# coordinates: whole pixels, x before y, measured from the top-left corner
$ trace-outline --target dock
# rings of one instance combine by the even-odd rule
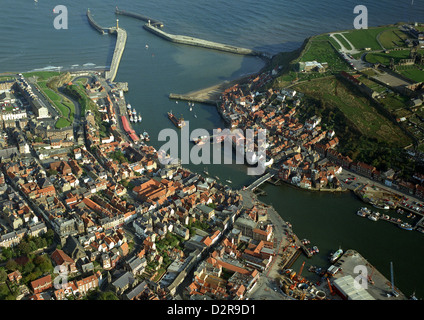
[[[357,251],[349,249],[344,253],[334,265],[335,266],[341,268],[331,279],[332,285],[336,291],[343,296],[347,299],[355,299],[355,297],[363,296],[362,292],[364,291],[376,300],[406,300],[407,298],[399,289],[394,286],[394,288],[398,295],[397,297],[392,295],[392,283],[385,277],[361,255]],[[361,285],[362,289],[355,289],[351,288],[347,291],[347,280],[351,280],[350,276],[354,279]],[[360,273],[356,270],[357,266],[361,266],[366,272],[364,276],[358,274]],[[390,274],[390,266],[388,263],[387,268],[388,274]],[[346,297],[345,294],[350,294],[350,297]]]

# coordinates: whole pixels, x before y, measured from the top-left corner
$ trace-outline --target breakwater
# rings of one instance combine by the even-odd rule
[[[265,58],[270,58],[269,54],[252,50],[250,49],[239,47],[229,45],[215,42],[192,37],[188,36],[180,35],[175,35],[167,33],[159,29],[151,24],[145,24],[143,27],[148,31],[162,38],[171,42],[199,47],[216,50],[237,54],[244,55],[250,55],[257,56]]]
[[[121,15],[123,15],[135,18],[146,22],[151,24],[152,25],[162,27],[164,26],[163,22],[151,18],[140,14],[126,11],[118,9],[118,7],[115,8],[115,13]]]
[[[102,34],[106,34],[108,29],[101,26],[96,22],[92,16],[90,9],[87,9],[87,10],[86,14],[89,22],[91,26],[95,29],[100,33]]]

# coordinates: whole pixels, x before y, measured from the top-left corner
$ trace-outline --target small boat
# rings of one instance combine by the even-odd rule
[[[221,179],[217,176],[215,176],[213,177],[217,180],[219,180]]]
[[[137,113],[135,109],[133,109],[132,114],[136,115],[135,114]]]
[[[366,213],[362,210],[361,209],[357,211],[357,215],[362,217],[366,217]]]
[[[144,130],[143,135],[145,141],[150,141],[150,139],[149,134],[145,131]]]
[[[127,104],[127,109],[131,109],[132,107],[130,103]]]
[[[208,173],[206,166],[203,172],[207,175],[209,175],[209,171]]]
[[[147,50],[149,48],[148,44],[146,44],[145,47]]]
[[[319,250],[317,246],[313,246],[312,248],[315,254],[319,253]]]
[[[378,221],[378,217],[379,216],[375,215],[375,213],[371,213],[373,214],[368,215],[368,219],[372,220],[373,221]]]
[[[399,227],[402,229],[410,231],[413,230],[412,226],[410,224],[406,223],[402,223],[398,225],[400,226]]]
[[[141,122],[142,120],[142,116],[140,114],[138,117],[138,121]]]
[[[231,184],[233,182],[229,179],[227,179],[226,182]]]
[[[134,122],[134,119],[132,115],[130,115],[130,122]]]
[[[194,117],[197,118],[197,116],[198,115],[194,114]]]
[[[343,254],[343,251],[340,247],[338,250],[331,255],[329,259],[331,263],[333,263],[339,259]]]

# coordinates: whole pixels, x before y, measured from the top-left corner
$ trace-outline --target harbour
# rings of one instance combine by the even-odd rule
[[[423,258],[415,255],[413,248],[422,242],[422,235],[417,232],[406,232],[389,224],[377,224],[357,217],[353,214],[362,203],[350,194],[314,194],[284,185],[278,187],[265,183],[262,187],[267,194],[262,200],[273,205],[281,216],[292,223],[295,231],[299,236],[313,239],[318,244],[321,253],[310,258],[307,262],[317,264],[324,261],[323,257],[341,243],[344,248],[354,248],[370,260],[386,277],[390,277],[388,262],[393,259],[397,277],[396,284],[408,294],[424,287],[420,270],[410,265],[421,265]],[[221,59],[214,53],[209,53],[194,67],[190,61],[195,55],[188,49],[170,47],[169,43],[162,43],[136,29],[136,25],[126,21],[126,29],[133,30],[134,43],[129,43],[126,48],[126,58],[122,61],[117,77],[130,82],[131,91],[126,94],[136,109],[146,115],[143,123],[134,124],[134,128],[139,132],[146,129],[151,133],[153,146],[161,146],[156,140],[158,130],[154,122],[167,121],[166,113],[176,101],[168,101],[168,92],[188,92],[194,88],[206,87],[221,80],[220,72],[227,79],[239,76],[244,73],[259,69],[257,62],[239,57]],[[223,179],[230,177],[234,186],[245,186],[254,179],[246,176],[244,167],[234,165],[224,166],[209,166],[210,174],[219,176]],[[213,128],[218,126],[223,127],[223,123],[218,114],[208,105],[199,105],[197,113],[198,117],[197,122],[191,124],[201,127]],[[97,49],[90,49],[88,45],[78,59],[81,65],[93,60],[98,66],[105,65],[106,57],[97,58],[99,49],[108,52],[108,42],[104,45],[91,34]],[[44,67],[50,65],[60,65],[76,58],[63,56],[59,59],[50,62],[42,59],[39,52],[39,59],[35,58],[35,67]],[[226,67],[210,73],[210,79],[206,79],[196,72],[199,68],[208,71],[209,63],[222,64]],[[109,8],[103,11],[96,9],[96,19],[101,17],[100,21],[110,21],[109,11],[114,11]],[[299,269],[302,259],[292,261],[292,267]],[[172,81],[164,79],[169,72],[177,75]],[[154,75],[147,79],[142,79],[141,74]],[[201,172],[204,166],[190,168]],[[384,245],[376,242],[375,238],[383,239]],[[162,13],[165,21],[169,21],[169,15]],[[225,71],[229,64],[233,66],[230,72]],[[185,33],[188,29],[181,27],[178,31]],[[144,49],[145,43],[149,43],[149,49]],[[247,40],[239,44],[249,44]],[[147,112],[155,107],[155,112]],[[189,119],[189,114],[184,114],[185,118]],[[224,40],[231,39],[231,34]],[[327,30],[334,26],[326,26]],[[32,68],[27,63],[26,68]],[[181,71],[187,67],[188,71]],[[156,53],[154,58],[152,52]]]

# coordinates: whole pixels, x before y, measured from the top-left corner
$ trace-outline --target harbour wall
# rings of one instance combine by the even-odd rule
[[[126,11],[122,10],[119,10],[117,6],[114,13],[118,14],[123,15],[135,18],[146,22],[150,22],[151,25],[160,26],[158,27],[163,27],[164,25],[162,22],[140,14]]]
[[[188,36],[178,35],[173,35],[165,32],[159,29],[153,25],[145,24],[143,27],[148,31],[164,39],[172,42],[211,49],[216,50],[237,54],[244,55],[249,55],[265,57],[266,54],[249,49],[229,45],[201,39]]]
[[[115,79],[120,62],[122,56],[124,51],[127,38],[127,34],[125,30],[121,28],[115,29],[117,28],[110,28],[109,31],[111,33],[115,33],[117,34],[117,38],[111,64],[109,71],[105,71],[105,77],[107,80],[114,81],[114,78]]]
[[[98,23],[96,23],[91,14],[91,13],[90,9],[87,9],[87,13],[86,14],[89,22],[91,26],[99,32],[99,33],[104,34],[106,33],[107,28],[105,28],[101,27]]]

